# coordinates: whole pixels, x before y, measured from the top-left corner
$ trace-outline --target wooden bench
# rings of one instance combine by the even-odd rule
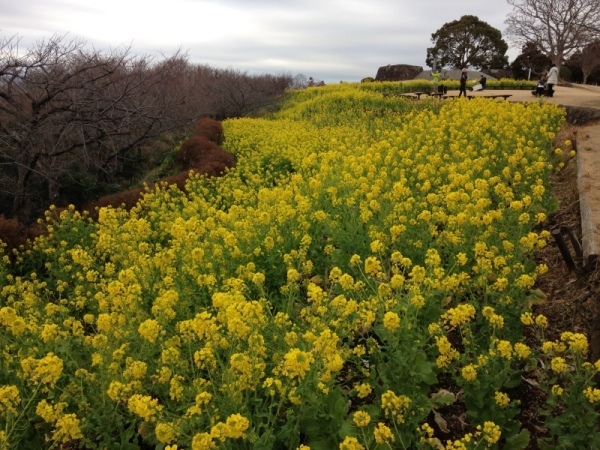
[[[419,96],[409,93],[406,93],[402,94],[395,94],[399,97],[402,97],[411,99],[416,100],[420,99],[420,94]]]
[[[492,98],[504,98],[504,100],[507,100],[510,96],[511,98],[512,94],[494,94],[492,95],[485,95],[479,96],[477,97]]]
[[[420,92],[414,92],[413,95],[414,93],[417,97],[417,99],[420,99],[421,95],[428,95],[430,94],[426,92],[422,92],[418,91]]]
[[[445,95],[441,93],[427,92],[423,92],[419,91],[417,92],[409,93],[395,94],[399,97],[402,97],[420,100],[421,96],[423,95],[441,98],[445,97],[443,96]]]

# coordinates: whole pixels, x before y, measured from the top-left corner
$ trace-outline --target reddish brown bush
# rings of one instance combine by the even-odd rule
[[[208,118],[201,118],[195,125],[195,134],[199,136],[204,136],[209,140],[219,145],[222,143],[224,138],[223,129],[221,122]]]
[[[186,170],[177,174],[157,180],[156,184],[161,185],[166,182],[167,186],[176,185],[179,190],[185,191],[185,185],[187,180],[189,176],[189,171]]]
[[[221,164],[228,168],[234,167],[235,163],[235,158],[233,154],[224,150],[220,147],[216,147],[209,153],[204,161],[200,165],[191,167],[201,172],[203,164],[210,162],[216,162]]]
[[[184,141],[176,158],[178,163],[183,170],[202,167],[202,165],[209,161],[217,161],[229,167],[233,166],[235,162],[233,154],[224,150],[215,143],[202,136],[194,136]]]
[[[185,185],[191,171],[209,176],[220,176],[224,174],[227,168],[233,167],[235,163],[234,155],[222,149],[217,143],[223,140],[223,130],[220,122],[206,118],[198,121],[196,125],[196,134],[182,143],[181,148],[176,157],[176,161],[182,171],[174,175],[162,178],[150,184],[149,188],[165,183],[170,186],[175,185],[179,189],[185,192]],[[146,188],[145,187],[109,195],[102,197],[83,208],[83,211],[87,211],[91,218],[97,220],[99,208],[110,206],[115,208],[121,207],[128,211],[136,205]]]
[[[5,243],[8,249],[15,248],[22,244],[24,244],[27,238],[25,229],[24,231],[19,223],[18,219],[15,218],[7,219],[2,215],[0,215],[0,240]]]
[[[195,167],[205,160],[207,155],[216,148],[219,148],[217,144],[200,135],[195,135],[185,141],[181,144],[180,151],[177,153],[176,160],[183,170]]]
[[[210,177],[218,177],[223,175],[226,171],[226,169],[231,167],[231,165],[226,164],[222,162],[214,160],[206,161],[198,167],[192,169],[193,172],[206,175]]]
[[[36,223],[31,224],[26,230],[26,239],[33,241],[36,238],[43,235],[47,234],[48,230],[45,224],[36,222]]]
[[[93,219],[98,219],[98,209],[104,207],[110,206],[116,208],[121,207],[128,211],[135,206],[140,198],[144,188],[139,188],[133,190],[120,192],[102,197],[85,207],[84,210],[88,212]]]

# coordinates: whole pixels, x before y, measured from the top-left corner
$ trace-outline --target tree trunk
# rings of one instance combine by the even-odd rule
[[[25,199],[25,195],[27,188],[27,181],[29,172],[28,168],[23,166],[19,166],[17,171],[18,173],[18,177],[15,186],[14,196],[12,210],[12,217],[17,217],[20,221],[24,220],[27,213],[24,209]]]
[[[27,200],[29,188],[29,182],[33,173],[37,167],[40,155],[34,155],[30,160],[26,160],[18,164],[17,173],[17,178],[14,193],[15,191],[12,210],[12,217],[16,217],[23,223],[28,223],[31,219],[32,205]]]

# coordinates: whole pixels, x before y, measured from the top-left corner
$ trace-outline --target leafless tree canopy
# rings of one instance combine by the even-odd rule
[[[600,37],[600,1],[596,0],[507,0],[509,4],[513,6],[513,11],[506,20],[507,27],[507,36],[516,44],[524,45],[528,42],[534,42],[559,67],[564,59]]]
[[[600,39],[588,45],[579,52],[575,53],[571,59],[571,63],[575,64],[581,69],[583,77],[583,83],[586,84],[590,76],[594,72],[600,69]]]
[[[147,56],[135,56],[130,46],[105,52],[88,49],[84,41],[57,36],[39,42],[25,52],[20,51],[18,37],[0,39],[0,198],[1,214],[11,217],[17,215],[26,220],[32,213],[32,203],[39,197],[41,188],[46,190],[37,209],[45,207],[56,200],[61,178],[75,166],[92,179],[99,180],[119,171],[125,157],[141,145],[154,139],[169,130],[181,130],[201,116],[224,117],[247,115],[270,104],[293,82],[290,76],[249,76],[243,72],[191,65],[180,51],[157,62]],[[7,197],[13,201],[9,209],[6,205]]]

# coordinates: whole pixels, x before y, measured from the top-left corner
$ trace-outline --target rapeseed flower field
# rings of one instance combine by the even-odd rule
[[[600,390],[592,383],[600,364],[587,361],[587,337],[566,331],[557,342],[544,339],[547,318],[532,313],[530,296],[546,266],[534,262],[535,251],[547,245],[550,234],[543,224],[555,206],[548,180],[572,155],[570,142],[554,143],[566,115],[561,107],[545,103],[520,104],[482,99],[414,102],[388,96],[354,83],[290,92],[281,111],[264,118],[226,120],[224,147],[236,155],[236,166],[221,178],[189,177],[186,192],[165,185],[148,191],[133,210],[102,208],[96,223],[71,208],[57,216],[50,210],[44,221],[49,233],[35,240],[31,248],[4,255],[0,269],[0,449],[116,448],[200,449],[525,449],[531,437],[520,421],[518,391],[526,376],[548,394],[543,411],[548,431],[539,448],[599,448]],[[450,406],[461,414],[462,429],[448,431],[444,415]]]

